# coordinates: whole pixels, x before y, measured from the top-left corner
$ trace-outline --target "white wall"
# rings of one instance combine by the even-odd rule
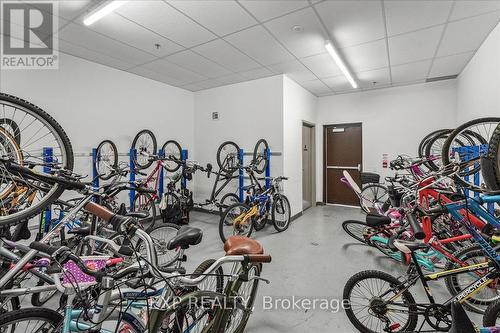
[[[408,154],[415,157],[420,139],[433,130],[443,128],[454,127],[456,119],[456,80],[445,81],[361,92],[357,93],[323,97],[319,98],[317,124],[320,125],[362,122],[363,148],[363,170],[376,172],[385,175],[390,172],[382,167],[382,153],[388,153],[390,159],[395,157],[399,154]],[[318,127],[316,132],[317,152],[317,173],[316,193],[318,202],[323,196],[323,129]]]
[[[218,169],[216,162],[216,153],[219,145],[225,141],[234,141],[246,152],[253,152],[254,146],[259,139],[263,138],[267,140],[272,151],[283,152],[283,80],[281,75],[195,92],[195,99],[194,133],[196,153],[193,157],[203,163],[211,162],[216,170]],[[195,196],[197,201],[202,201],[209,198],[213,182],[213,177],[208,183],[202,174],[197,174],[195,178]],[[272,157],[271,164],[272,175],[279,175],[283,173],[282,157]],[[219,120],[212,120],[212,112],[219,112]],[[235,190],[238,184],[236,179],[232,185],[231,190]],[[247,163],[252,157],[246,157]]]
[[[292,216],[302,211],[302,127],[303,120],[314,125],[316,122],[316,111],[318,98],[306,90],[285,75],[283,81],[283,135],[284,139],[283,150],[283,174],[289,178],[284,184],[285,192],[290,201],[292,209]]]
[[[89,153],[102,139],[110,139],[117,144],[119,152],[127,153],[131,145],[133,138],[138,131],[145,128],[150,129],[155,133],[160,148],[167,139],[175,139],[188,149],[194,149],[193,118],[194,100],[191,92],[71,56],[60,54],[59,70],[1,70],[0,75],[0,91],[23,98],[41,107],[57,120],[66,131],[72,143],[75,153]],[[88,175],[91,171],[90,157],[75,157],[75,170]]]
[[[463,71],[458,78],[457,109],[458,121],[461,123],[475,118],[487,116],[499,116],[500,106],[500,23],[490,34]]]

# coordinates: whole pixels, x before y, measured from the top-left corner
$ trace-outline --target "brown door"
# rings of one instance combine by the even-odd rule
[[[325,203],[351,205],[359,206],[359,200],[353,191],[340,181],[343,171],[347,170],[355,181],[360,185],[360,174],[362,162],[362,130],[361,123],[352,124],[330,125],[324,126],[324,173],[325,177],[324,190]]]

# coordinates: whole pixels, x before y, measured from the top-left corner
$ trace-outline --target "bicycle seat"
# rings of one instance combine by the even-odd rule
[[[125,215],[125,216],[132,217],[140,219],[144,219],[148,217],[150,215],[148,211],[139,211],[135,212],[127,212]]]
[[[402,240],[398,239],[394,239],[393,244],[398,250],[404,253],[409,254],[412,252],[422,249],[426,249],[430,247],[427,243],[423,243],[419,242]]]
[[[178,247],[185,249],[189,248],[189,246],[198,244],[202,241],[203,231],[200,229],[187,226],[182,226],[177,233],[177,235],[168,242],[167,247],[168,250],[172,250]]]
[[[73,228],[67,232],[69,233],[67,234],[74,234],[82,236],[86,236],[91,234],[91,230],[90,226],[85,226],[87,227],[79,227]]]
[[[459,302],[453,302],[451,305],[452,321],[452,325],[448,333],[473,333],[477,332],[473,324],[469,318],[467,314]]]
[[[261,244],[255,240],[244,236],[230,236],[224,244],[224,250],[226,253],[226,255],[244,255],[259,254],[263,254],[264,250]]]
[[[391,222],[391,218],[383,215],[373,213],[369,213],[366,217],[366,224],[370,227],[378,227],[390,224]]]

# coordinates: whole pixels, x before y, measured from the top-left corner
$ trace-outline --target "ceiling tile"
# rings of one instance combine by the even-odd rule
[[[185,81],[177,79],[161,73],[147,69],[147,68],[140,66],[128,70],[128,72],[142,76],[157,81],[165,83],[171,85],[176,86],[180,86],[185,84]]]
[[[189,85],[185,85],[180,88],[182,88],[193,92],[202,90],[205,89],[195,84],[187,84]]]
[[[313,81],[309,81],[301,82],[300,85],[314,94],[323,94],[331,92],[331,89],[327,86],[320,80],[311,80]]]
[[[271,31],[275,37],[283,43],[295,56],[300,58],[324,52],[325,50],[324,46],[325,40],[324,31],[317,17],[311,8],[307,8],[268,22],[264,25]],[[295,31],[291,28],[295,26],[299,26],[303,29],[300,31]]]
[[[231,74],[232,72],[215,63],[211,61],[206,59],[199,55],[189,50],[186,50],[167,57],[165,59],[170,62],[189,70],[200,74],[209,78],[213,78],[217,77]]]
[[[380,40],[346,48],[340,50],[340,53],[343,54],[345,61],[352,70],[354,72],[358,72],[380,68],[388,66],[388,60],[385,40]]]
[[[252,13],[255,17],[261,21],[263,21],[292,12],[292,11],[308,6],[307,1],[303,0],[296,0],[292,1],[288,0],[275,0],[271,1],[251,0],[241,0],[240,3]]]
[[[470,53],[459,54],[445,57],[435,58],[432,67],[429,77],[438,77],[442,76],[455,75],[460,73],[463,69],[467,63],[473,56],[474,52],[468,52]]]
[[[444,25],[434,27],[418,31],[388,38],[391,65],[396,65],[432,58],[434,55],[443,30]]]
[[[92,1],[90,0],[61,0],[57,1],[50,1],[58,6],[57,7],[54,12],[54,14],[57,13],[56,15],[67,20],[72,20],[84,13],[90,8],[93,8]],[[25,1],[29,4],[36,8],[43,10],[42,7],[38,6],[36,1]],[[39,1],[43,3],[48,1]]]
[[[382,87],[387,85],[391,83],[390,77],[389,68],[383,68],[379,69],[355,73],[355,77],[357,81],[360,88],[369,89]]]
[[[257,21],[250,16],[245,10],[234,1],[222,1],[206,0],[202,1],[184,0],[181,1],[177,0],[175,1],[169,1],[169,3],[202,25],[220,36],[241,30],[250,26],[257,24]]]
[[[104,65],[115,68],[123,70],[127,69],[133,66],[133,65],[112,57],[85,48],[77,45],[72,44],[63,40],[59,40],[59,48],[60,52],[64,53],[81,58]],[[60,67],[65,66],[64,61],[64,57],[60,61]]]
[[[453,1],[446,1],[442,0],[438,1],[404,1],[388,0],[384,1],[388,34],[389,36],[416,30],[432,26],[433,25],[444,24],[448,17]]]
[[[491,13],[466,19],[449,23],[447,27],[442,41],[438,51],[438,56],[444,56],[476,50],[481,44],[490,32],[498,23],[500,19],[500,11]]]
[[[259,67],[259,64],[238,50],[222,39],[218,39],[213,41],[212,41],[194,48],[192,50],[216,62],[222,64],[226,67],[236,72],[248,70]]]
[[[313,80],[318,78],[303,65],[297,60],[292,60],[294,61],[289,62],[271,65],[268,67],[277,73],[282,73],[287,75],[294,80],[298,82],[308,81]]]
[[[232,74],[225,76],[216,78],[216,80],[222,83],[223,84],[232,84],[242,82],[248,80],[248,79],[240,74]]]
[[[271,76],[277,74],[272,71],[264,67],[259,67],[261,68],[257,68],[247,71],[242,72],[238,73],[249,79],[256,79]]]
[[[225,37],[226,40],[239,49],[252,57],[262,64],[265,65],[283,62],[293,59],[293,56],[287,51],[261,26],[256,26],[234,34]]]
[[[497,10],[500,10],[500,1],[496,0],[460,0],[456,1],[450,20],[454,20],[463,18],[482,14]]]
[[[216,80],[212,79],[211,80],[207,80],[198,82],[196,82],[196,85],[201,87],[204,89],[208,89],[224,85],[224,84]]]
[[[153,54],[158,57],[162,57],[173,53],[182,50],[183,48],[177,44],[141,26],[113,12],[104,19],[100,20],[87,28],[103,34],[149,53]],[[161,46],[158,49],[155,45],[155,43]]]
[[[328,53],[325,53],[317,55],[301,59],[302,63],[312,71],[316,76],[320,78],[336,76],[342,74],[340,70],[331,57]]]
[[[176,80],[183,84],[193,83],[193,82],[205,80],[208,78],[202,75],[201,75],[180,67],[174,64],[161,59],[142,65],[142,67],[154,72],[161,74]]]
[[[385,31],[382,13],[381,1],[374,1],[370,0],[360,1],[325,1],[314,5],[333,38],[337,46],[341,48],[383,38],[385,37]]]
[[[340,75],[328,78],[323,78],[322,81],[334,91],[337,92],[347,91],[352,89],[352,87],[344,75]]]
[[[429,58],[429,60],[420,61],[391,67],[392,83],[409,82],[417,80],[426,79],[432,62]]]
[[[75,45],[81,46],[129,63],[137,65],[153,60],[155,57],[152,55],[144,52],[132,47],[119,42],[95,32],[85,27],[72,23],[70,23],[63,28],[59,33],[59,38],[63,40],[68,41]]]
[[[4,36],[5,32],[3,28],[4,24],[10,24],[10,37],[14,39],[19,41],[20,44],[15,47],[21,47],[24,40],[24,26],[20,16],[15,15],[11,15],[10,19],[5,21],[0,17],[0,36]],[[39,32],[39,36],[32,34],[29,41],[31,46],[35,47],[40,46],[47,47],[46,41],[51,38],[53,33],[52,29],[48,29],[41,28]]]
[[[162,1],[144,1],[130,1],[118,9],[116,12],[141,25],[157,33],[186,47],[189,47],[203,43],[216,38],[216,36],[178,11]]]

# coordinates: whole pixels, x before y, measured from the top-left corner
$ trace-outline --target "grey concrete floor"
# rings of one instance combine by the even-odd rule
[[[276,233],[272,226],[268,226],[252,236],[262,243],[266,253],[272,254],[273,262],[265,265],[261,276],[270,279],[270,285],[261,282],[254,311],[250,318],[245,333],[272,333],[277,332],[298,333],[320,331],[325,332],[356,332],[342,309],[337,312],[322,310],[267,310],[263,308],[264,297],[287,298],[294,296],[298,298],[341,300],[344,284],[354,274],[362,270],[371,269],[382,270],[396,276],[403,274],[406,268],[391,259],[384,257],[378,250],[357,243],[344,232],[341,225],[347,219],[364,219],[364,215],[358,209],[330,206],[319,206],[307,210],[302,217],[292,222],[289,229],[283,233]],[[204,239],[200,245],[188,250],[189,265],[193,267],[204,259],[223,256],[222,244],[218,234],[218,216],[196,212],[192,216],[190,225],[204,229]],[[448,299],[448,295],[443,280],[430,285],[438,301]],[[418,287],[411,289],[418,301],[425,301],[423,291]],[[481,317],[472,313],[471,317],[476,323],[480,323]]]

